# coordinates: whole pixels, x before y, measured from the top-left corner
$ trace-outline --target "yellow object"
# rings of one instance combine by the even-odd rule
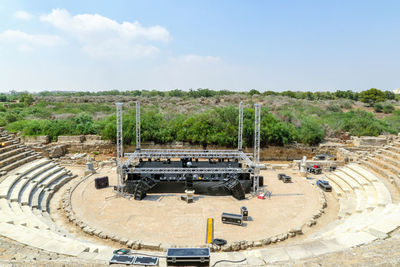
[[[207,229],[206,244],[211,244],[213,240],[213,230],[214,222],[213,218],[208,218],[207,221]]]
[[[201,180],[202,180],[202,177],[199,176],[198,179]]]
[[[5,147],[5,143],[3,141],[1,144],[2,147]]]

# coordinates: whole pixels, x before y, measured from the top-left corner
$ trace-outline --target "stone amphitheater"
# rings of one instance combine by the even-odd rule
[[[275,238],[268,238],[259,243],[246,244],[246,248],[239,251],[241,243],[234,244],[229,247],[212,247],[212,265],[222,259],[236,260],[247,259],[235,265],[252,266],[281,265],[304,265],[308,266],[321,265],[335,266],[340,265],[371,265],[398,266],[400,262],[400,253],[398,249],[400,242],[400,235],[397,229],[400,225],[400,139],[396,136],[391,143],[381,147],[372,153],[366,154],[354,161],[326,174],[334,190],[333,194],[340,206],[336,220],[297,240],[286,234]],[[166,266],[163,249],[159,247],[153,251],[142,251],[139,244],[116,237],[107,242],[99,238],[88,235],[94,233],[90,229],[85,232],[72,232],[54,220],[55,207],[69,207],[64,193],[57,196],[83,179],[48,158],[44,158],[21,143],[18,138],[0,128],[0,139],[5,145],[0,152],[0,264],[6,266],[48,265],[61,266],[96,266],[107,265],[115,248],[130,247],[139,253],[149,253],[160,256],[159,266]],[[216,266],[235,266],[233,263],[221,263]],[[68,209],[64,217],[67,222]]]

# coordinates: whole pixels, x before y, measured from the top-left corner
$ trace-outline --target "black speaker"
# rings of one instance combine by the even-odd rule
[[[95,187],[96,189],[100,189],[105,188],[109,186],[109,181],[108,176],[103,177],[95,178]]]
[[[263,176],[259,176],[259,185],[261,188],[264,184],[264,177]]]

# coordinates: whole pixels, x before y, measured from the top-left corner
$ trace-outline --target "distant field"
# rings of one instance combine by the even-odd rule
[[[244,143],[248,146],[252,145],[254,125],[253,119],[254,115],[253,103],[262,103],[261,145],[284,145],[296,142],[312,145],[318,144],[326,137],[346,138],[347,134],[360,136],[396,133],[400,131],[400,115],[398,98],[393,93],[372,89],[359,93],[349,91],[325,92],[294,92],[288,91],[281,93],[269,91],[261,93],[255,90],[247,92],[213,91],[205,88],[187,92],[176,90],[167,92],[153,91],[129,91],[125,92],[113,91],[95,93],[83,92],[75,93],[61,92],[43,92],[38,94],[14,93],[0,95],[0,125],[13,132],[20,131],[24,135],[48,135],[54,140],[60,135],[99,134],[105,139],[115,140],[115,102],[124,102],[124,143],[133,145],[135,141],[135,102],[140,99],[142,108],[142,141],[155,141],[160,144],[176,141],[182,141],[203,145],[208,144],[235,147],[237,142],[237,123],[238,105],[241,100],[244,104]]]

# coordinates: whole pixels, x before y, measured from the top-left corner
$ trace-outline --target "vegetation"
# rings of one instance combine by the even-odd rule
[[[387,93],[386,95],[385,92],[384,92],[375,88],[371,88],[371,89],[361,92],[360,96],[360,100],[365,103],[369,106],[373,106],[376,103],[385,101]]]
[[[37,94],[19,93],[0,94],[0,125],[13,132],[19,131],[24,135],[49,135],[52,140],[56,140],[58,135],[100,134],[104,139],[115,140],[115,97],[129,102],[124,105],[124,116],[123,123],[125,144],[135,144],[135,115],[134,102],[138,97],[145,103],[142,107],[141,120],[142,142],[153,141],[160,144],[176,141],[181,141],[204,145],[215,145],[227,147],[235,147],[237,143],[237,102],[244,101],[246,107],[244,111],[244,146],[253,146],[254,118],[253,102],[263,102],[261,128],[261,145],[285,145],[297,142],[316,146],[326,137],[336,137],[346,132],[358,136],[400,132],[400,113],[395,110],[396,97],[393,93],[372,88],[360,93],[349,91],[323,92],[295,92],[291,91],[279,92],[269,91],[261,92],[253,89],[248,92],[217,91],[208,89],[201,89],[185,91],[177,89],[169,91],[127,91],[121,92],[116,90],[100,92],[42,92]],[[371,104],[377,113],[392,114],[378,118],[370,111]]]

